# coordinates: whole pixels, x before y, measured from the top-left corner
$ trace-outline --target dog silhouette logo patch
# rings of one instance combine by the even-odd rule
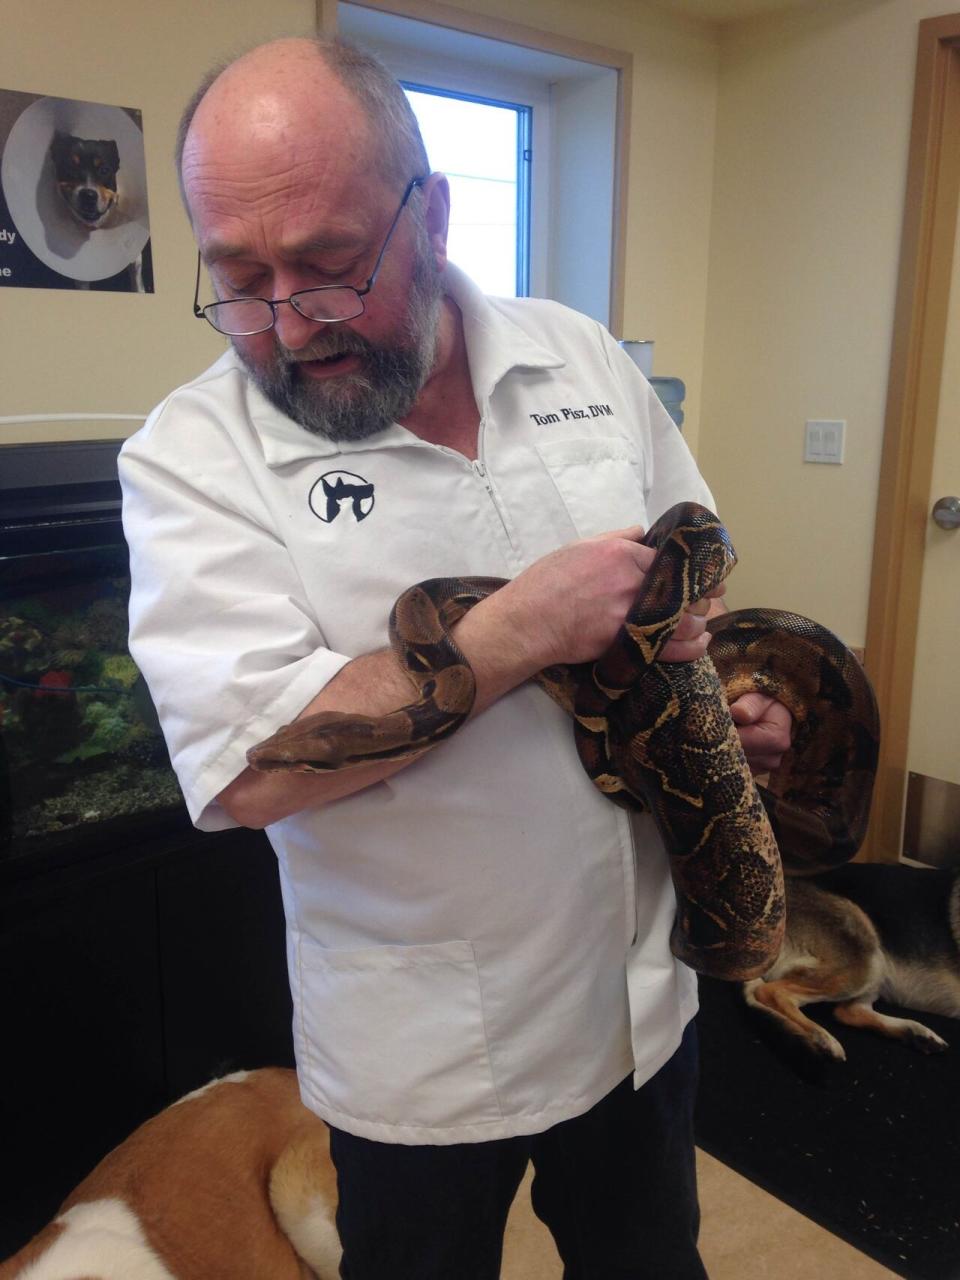
[[[332,471],[322,475],[310,490],[309,505],[314,514],[325,523],[331,523],[346,512],[356,524],[365,519],[374,507],[374,486],[362,477],[346,471]]]

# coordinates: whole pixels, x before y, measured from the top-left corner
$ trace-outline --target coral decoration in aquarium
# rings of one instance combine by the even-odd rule
[[[95,837],[98,845],[146,820],[164,816],[184,817],[184,806],[146,685],[127,649],[127,603],[129,592],[125,547],[100,547],[72,555],[28,556],[4,563],[5,571],[16,565],[15,580],[0,581],[0,815],[0,848],[7,857]]]

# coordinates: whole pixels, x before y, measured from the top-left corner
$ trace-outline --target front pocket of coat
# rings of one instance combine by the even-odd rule
[[[316,1089],[318,1099],[347,1116],[383,1124],[443,1127],[500,1118],[484,1027],[479,975],[473,947],[465,940],[415,946],[387,946],[345,950],[325,949],[303,938],[300,945],[303,1029],[308,1057],[305,1063],[308,1089]]]
[[[548,441],[536,445],[537,451],[579,535],[584,537],[646,523],[642,461],[637,451],[627,439],[605,437],[597,439],[579,439]]]

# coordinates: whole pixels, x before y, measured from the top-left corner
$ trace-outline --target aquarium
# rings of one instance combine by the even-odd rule
[[[128,560],[119,519],[120,494],[116,476],[117,442],[50,446],[9,446],[0,448],[0,859],[106,852],[164,830],[189,825],[147,687],[127,649]]]

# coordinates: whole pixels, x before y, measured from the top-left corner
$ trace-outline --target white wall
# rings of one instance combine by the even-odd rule
[[[614,151],[617,91],[616,72],[600,68],[591,77],[557,82],[552,86],[551,229],[551,247],[548,295],[608,325],[612,259]]]

